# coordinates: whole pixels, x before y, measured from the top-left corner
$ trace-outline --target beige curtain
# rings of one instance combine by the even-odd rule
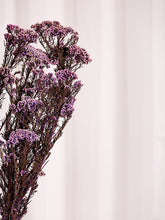
[[[8,23],[16,24],[26,28],[32,24],[44,20],[58,20],[64,25],[71,26],[79,32],[80,36],[79,45],[87,50],[91,55],[93,62],[78,72],[79,78],[85,84],[77,98],[74,116],[68,124],[64,134],[54,147],[50,160],[45,169],[46,176],[39,179],[40,186],[29,207],[29,212],[23,219],[28,220],[152,220],[165,220],[165,188],[165,81],[165,0],[159,0],[45,0],[0,0],[0,59],[3,55],[3,34]],[[5,109],[0,112],[2,117]]]

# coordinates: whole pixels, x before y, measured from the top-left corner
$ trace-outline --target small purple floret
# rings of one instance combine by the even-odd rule
[[[24,112],[29,111],[29,112],[33,112],[37,110],[38,110],[39,106],[40,108],[42,104],[42,102],[36,99],[26,98],[28,99],[22,100],[24,101],[19,101],[17,104],[17,108],[20,113],[20,111]]]
[[[22,140],[26,140],[26,141],[31,143],[37,140],[37,134],[33,131],[28,130],[24,129],[18,129],[15,131],[11,132],[10,137],[9,135],[8,145],[16,145]]]
[[[70,119],[72,116],[72,112],[73,114],[74,109],[72,105],[73,104],[67,103],[65,103],[62,108],[61,111],[61,116],[65,118],[66,117]]]

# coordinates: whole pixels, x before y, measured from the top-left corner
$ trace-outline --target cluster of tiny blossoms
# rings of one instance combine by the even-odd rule
[[[0,140],[0,188],[2,193],[0,193],[0,214],[3,220],[13,219],[20,220],[27,212],[27,207],[38,186],[38,178],[44,174],[43,169],[48,160],[52,148],[63,132],[64,128],[73,115],[75,98],[83,85],[75,72],[82,66],[91,62],[90,57],[86,50],[77,45],[79,34],[70,27],[64,27],[57,21],[43,21],[43,22],[32,25],[30,29],[23,29],[15,25],[7,25],[7,33],[4,35],[5,39],[5,52],[2,67],[0,67],[0,108],[4,97],[7,93],[9,97],[9,108],[5,116],[0,125],[0,131],[3,141]],[[36,48],[35,43],[40,42],[42,49]]]
[[[18,129],[18,130],[11,132],[10,137],[9,135],[9,139],[7,143],[9,145],[17,145],[20,141],[24,140],[31,143],[37,140],[37,136],[35,132],[33,131],[28,130],[24,129]]]
[[[4,86],[7,87],[9,84],[10,86],[15,82],[15,78],[11,73],[10,69],[7,67],[1,67],[0,70],[0,77],[3,84],[4,82]]]
[[[71,82],[76,79],[77,79],[77,75],[73,72],[69,71],[71,70],[65,69],[63,70],[61,70],[56,72],[56,76],[58,80],[58,81],[63,83],[67,81],[70,82]]]
[[[9,32],[5,34],[6,46],[8,48],[12,46],[20,45],[24,44],[23,45],[30,43],[38,42],[37,41],[38,37],[37,33],[31,30],[32,29],[26,29],[28,30],[23,29],[16,25],[10,25],[12,24],[8,25],[7,26],[7,30]]]
[[[36,48],[30,45],[26,45],[28,46],[23,47],[21,51],[20,52],[19,56],[23,58],[25,58],[25,60],[27,60],[26,64],[30,67],[36,68],[37,67],[42,68],[46,66],[46,67],[50,67],[48,58],[45,53],[46,52],[44,52],[40,49],[36,49]]]
[[[7,25],[7,31],[9,32],[4,35],[5,39],[5,48],[4,65],[5,65],[11,68],[16,67],[17,64],[20,63],[21,59],[20,59],[21,57],[19,56],[20,52],[22,49],[23,48],[31,43],[36,43],[38,39],[38,34],[34,31],[30,29],[23,29],[17,26],[18,25],[13,25],[9,24],[11,25]]]
[[[81,48],[78,46],[76,44],[79,38],[78,33],[74,31],[71,27],[63,27],[59,22],[55,22],[45,21],[44,22],[35,24],[36,25],[32,25],[32,28],[38,33],[40,42],[44,48],[50,60],[58,65],[58,68],[64,69],[64,68],[75,71],[79,68],[84,64],[87,64],[91,62],[90,56],[89,55],[86,51],[85,49]]]
[[[65,103],[62,108],[61,111],[61,116],[64,117],[70,118],[71,117],[74,110],[74,109],[71,103]]]
[[[41,107],[42,103],[42,102],[36,99],[32,99],[28,97],[23,100],[18,102],[17,105],[13,104],[9,107],[13,110],[14,113],[19,112],[27,112],[25,111],[33,112],[37,110]]]
[[[57,21],[52,21],[54,22],[48,21],[43,21],[42,23],[38,23],[34,25],[30,26],[41,36],[44,36],[49,42],[48,36],[54,38],[54,40],[57,40],[57,43],[61,46],[65,46],[69,45],[76,44],[79,38],[78,34],[79,33],[75,31],[70,27],[64,27]],[[68,34],[70,36],[70,40],[68,39],[67,38]]]
[[[72,57],[72,58],[76,64],[80,63],[85,64],[89,64],[87,63],[91,62],[91,60],[89,56],[89,55],[84,48],[80,48],[79,46],[75,45],[71,45],[70,50],[70,55],[68,56]]]

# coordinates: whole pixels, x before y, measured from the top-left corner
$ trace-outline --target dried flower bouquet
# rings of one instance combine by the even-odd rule
[[[3,63],[0,69],[0,105],[2,106],[3,99],[7,96],[9,97],[9,108],[4,118],[1,122],[0,127],[1,140],[0,141],[0,190],[0,211],[1,219],[6,220],[17,220],[22,218],[27,212],[27,207],[38,186],[38,180],[39,176],[44,175],[43,168],[47,162],[50,155],[50,150],[61,135],[65,126],[72,116],[74,110],[73,106],[76,96],[81,89],[82,85],[75,72],[84,64],[88,64],[91,60],[86,50],[77,46],[78,38],[78,33],[74,31],[71,27],[63,27],[58,21],[44,21],[31,26],[31,29],[23,29],[15,25],[7,25],[7,32],[5,35],[5,50]],[[35,45],[38,41],[43,49],[37,49]]]

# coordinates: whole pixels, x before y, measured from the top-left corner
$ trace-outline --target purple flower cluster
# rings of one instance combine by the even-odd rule
[[[71,103],[65,103],[62,108],[61,111],[61,115],[62,117],[70,119],[72,116],[72,112],[73,114],[74,109]]]
[[[79,37],[78,38],[78,33],[75,31],[70,27],[63,27],[59,22],[55,21],[51,22],[52,21],[46,21],[30,26],[38,33],[40,42],[46,51],[47,56],[49,57],[50,63],[55,64],[57,65],[58,69],[68,69],[74,71],[75,71],[82,66],[81,65],[90,63],[91,61],[90,57],[86,50],[76,45],[78,41]]]
[[[36,76],[40,78],[44,75],[44,70],[42,69],[34,69],[33,71],[32,69],[32,73],[35,77]]]
[[[93,60],[91,60],[89,55],[85,49],[78,47],[80,46],[75,45],[71,45],[69,49],[70,50],[70,54],[69,56],[73,58],[75,63],[78,63],[76,64],[80,63],[87,64],[91,62]]]
[[[24,88],[23,90],[27,96],[30,96],[34,94],[35,93],[35,89],[33,88]]]
[[[71,95],[71,87],[69,85],[65,85],[64,89],[63,89],[65,96],[69,96],[70,93]]]
[[[7,67],[0,67],[0,75],[4,77],[8,76],[10,73],[10,69]]]
[[[10,107],[11,112],[16,113],[17,112],[17,108],[15,104],[11,104]]]
[[[8,33],[5,34],[6,46],[8,48],[12,46],[21,45],[27,45],[29,43],[33,43],[37,42],[38,36],[38,34],[32,30],[30,29],[26,29],[26,30],[21,28],[18,26],[9,24],[8,26],[7,24],[7,29]]]
[[[15,78],[11,73],[10,69],[7,67],[1,67],[0,70],[0,77],[3,81],[6,88],[8,85],[13,86],[11,85],[15,82]]]
[[[56,77],[53,76],[53,73],[51,73],[45,74],[47,73],[43,74],[41,79],[43,84],[44,84],[45,87],[47,87],[51,85],[56,85],[57,83]]]
[[[74,90],[80,89],[83,85],[79,79],[78,81],[74,82],[73,86]]]
[[[57,79],[54,75],[53,73],[46,73],[43,71],[34,70],[33,73],[38,79],[35,82],[35,90],[38,91],[39,94],[43,92],[45,93],[46,91],[46,93],[50,90],[48,89],[55,87],[53,88],[58,88],[58,84]]]
[[[44,52],[40,49],[35,49],[37,48],[30,46],[32,45],[28,45],[24,47],[23,47],[21,51],[20,52],[19,56],[21,57],[25,57],[27,61],[25,62],[29,65],[28,66],[35,68],[40,67],[38,68],[43,68],[45,65],[47,68],[50,67],[49,64],[49,60],[45,52]]]
[[[56,76],[58,80],[58,81],[63,83],[67,81],[69,82],[74,80],[77,79],[77,75],[73,72],[69,71],[71,70],[65,69],[64,70],[60,70],[56,72]]]
[[[33,99],[29,97],[27,97],[23,100],[18,102],[17,105],[13,104],[10,105],[10,108],[13,113],[20,112],[24,112],[22,113],[28,112],[32,112],[36,111],[42,106],[42,102],[37,99]]]
[[[17,105],[17,109],[20,113],[20,111],[24,112],[28,111],[33,112],[37,110],[41,107],[42,103],[42,102],[36,99],[26,98],[27,99],[18,102]]]
[[[57,21],[52,21],[54,22],[48,21],[43,21],[42,23],[38,23],[34,25],[31,26],[38,34],[43,36],[45,37],[49,36],[54,37],[58,37],[59,41],[58,40],[58,44],[62,43],[60,44],[64,46],[67,45],[67,47],[69,43],[66,38],[68,35],[68,37],[70,36],[72,40],[69,42],[72,44],[77,42],[79,38],[78,33],[74,31],[71,27],[64,27]]]
[[[28,130],[24,129],[18,129],[15,131],[11,132],[10,137],[9,135],[8,145],[16,145],[20,142],[19,141],[23,140],[27,140],[26,141],[31,143],[37,140],[37,136],[35,132],[33,131]]]

